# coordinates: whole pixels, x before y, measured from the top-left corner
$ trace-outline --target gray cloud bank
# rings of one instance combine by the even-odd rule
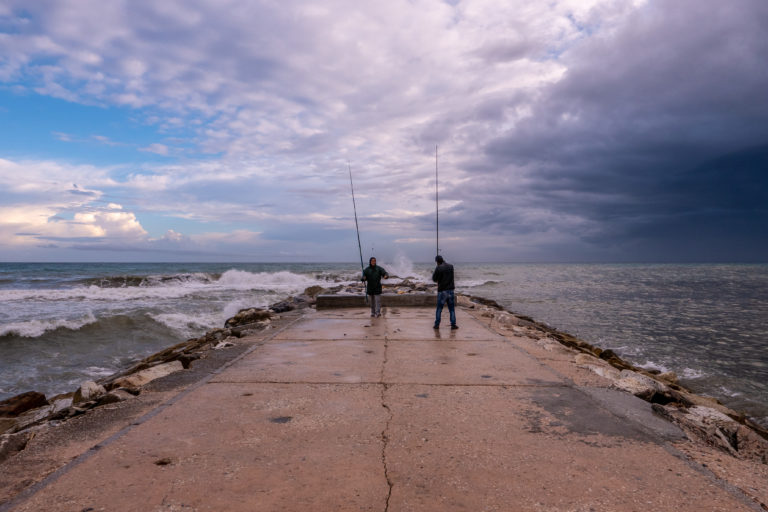
[[[474,220],[500,233],[563,232],[552,237],[550,248],[574,259],[717,261],[765,261],[768,256],[768,67],[764,64],[768,49],[768,4],[756,0],[726,3],[689,1],[653,2],[629,17],[611,34],[595,37],[562,56],[570,63],[563,79],[543,92],[530,116],[484,146],[484,152],[471,161],[477,170],[467,170],[474,183],[462,195],[462,204],[451,212],[452,226],[470,228]],[[566,236],[567,231],[577,236],[578,243]]]

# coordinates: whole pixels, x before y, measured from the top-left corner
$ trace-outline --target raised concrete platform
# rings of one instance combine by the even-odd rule
[[[553,365],[570,357],[564,352],[543,350],[530,339],[494,331],[466,310],[457,310],[459,330],[432,330],[432,308],[385,308],[383,318],[368,319],[365,308],[311,312],[274,336],[254,342],[253,348],[234,363],[168,400],[149,415],[100,443],[12,508],[15,512],[60,511],[378,511],[382,512],[451,511],[659,511],[682,512],[759,510],[752,503],[675,450],[663,437],[632,418],[636,404],[582,388]]]
[[[436,307],[436,296],[433,292],[429,294],[382,294],[381,301],[383,307]],[[365,296],[361,295],[317,295],[316,309],[322,310],[341,308],[361,308],[367,306]]]

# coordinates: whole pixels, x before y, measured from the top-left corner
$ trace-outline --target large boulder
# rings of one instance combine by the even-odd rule
[[[38,424],[46,420],[51,416],[54,406],[52,405],[48,405],[27,411],[16,418],[15,419],[15,424],[10,428],[5,430],[6,433],[18,432]]]
[[[290,311],[296,308],[291,301],[280,301],[270,306],[270,310],[271,310],[275,313],[282,313]]]
[[[457,295],[456,298],[456,302],[459,306],[471,309],[473,309],[476,307],[476,303],[467,297],[463,295]]]
[[[73,397],[64,397],[60,398],[51,400],[52,404],[52,414],[57,414],[69,408],[73,403]]]
[[[179,371],[183,370],[183,364],[179,361],[173,361],[168,363],[163,364],[152,367],[134,374],[119,378],[113,382],[112,386],[118,388],[118,387],[129,388],[137,388],[145,385],[152,381]]]
[[[218,328],[207,332],[204,337],[205,341],[210,342],[218,342],[231,336],[233,333],[232,329],[228,328]]]
[[[324,287],[317,285],[307,287],[302,294],[314,300],[318,294],[323,293],[327,291]]]
[[[17,433],[0,435],[0,463],[15,453],[24,449],[29,441],[34,435],[32,432],[21,432]]]
[[[29,391],[4,400],[0,402],[0,416],[5,417],[15,417],[29,410],[48,405],[45,395],[41,393],[33,391]]]
[[[234,316],[226,320],[225,325],[227,327],[232,327],[262,321],[270,318],[272,314],[271,311],[260,308],[251,308],[247,309],[241,310]]]
[[[135,398],[134,394],[123,388],[120,388],[113,390],[98,399],[98,405],[104,405],[108,404],[115,403]]]
[[[736,412],[719,402],[716,398],[698,395],[680,390],[673,390],[671,393],[672,397],[678,402],[688,407],[693,406],[699,406],[706,407],[717,410],[719,412],[732,418],[739,416]]]
[[[16,418],[8,418],[0,417],[0,435],[11,430],[15,427],[17,422]]]
[[[669,394],[669,388],[664,384],[654,379],[642,374],[629,370],[622,370],[619,375],[619,379],[612,383],[614,387],[628,392],[647,401],[651,401],[656,394]]]
[[[621,376],[620,371],[604,361],[595,356],[585,353],[579,353],[573,358],[578,367],[590,370],[601,377],[614,381],[620,380]]]
[[[72,399],[73,404],[76,404],[97,399],[106,393],[106,389],[103,386],[92,381],[84,381],[75,393]]]
[[[502,311],[491,315],[500,325],[506,328],[510,329],[513,327],[519,326],[519,320],[516,316],[506,312]]]
[[[714,408],[696,405],[688,408],[684,408],[668,405],[653,404],[653,409],[656,413],[679,425],[689,437],[703,441],[738,458],[753,460],[768,465],[768,441],[746,426],[741,424]]]

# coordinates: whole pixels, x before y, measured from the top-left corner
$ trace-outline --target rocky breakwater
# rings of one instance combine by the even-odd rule
[[[44,394],[34,391],[26,392],[0,402],[0,463],[25,448],[35,435],[44,430],[55,427],[71,418],[85,413],[91,409],[105,405],[132,399],[140,395],[147,384],[161,378],[189,368],[195,361],[206,358],[211,351],[232,346],[239,338],[271,328],[272,321],[278,319],[281,313],[305,308],[311,306],[317,293],[323,289],[317,287],[306,289],[304,294],[276,303],[267,308],[249,308],[241,310],[234,316],[226,320],[224,327],[211,330],[201,336],[184,341],[145,358],[130,367],[97,381],[87,381],[82,383],[77,390],[48,398]]]
[[[492,326],[534,339],[538,345],[546,348],[555,345],[566,346],[574,352],[573,362],[579,367],[590,371],[610,381],[612,388],[627,392],[650,403],[653,411],[658,415],[678,425],[690,440],[703,443],[739,459],[768,464],[768,430],[754,422],[743,413],[730,409],[715,398],[698,395],[683,387],[674,372],[662,373],[637,367],[626,361],[610,350],[604,350],[568,334],[559,331],[525,316],[509,312],[493,301],[478,297],[460,295],[457,299],[458,306],[480,310],[480,315],[487,318]]]

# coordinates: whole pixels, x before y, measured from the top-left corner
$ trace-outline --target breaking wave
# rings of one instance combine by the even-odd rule
[[[0,337],[11,336],[16,336],[26,338],[33,338],[38,337],[47,332],[59,329],[66,329],[74,331],[91,324],[97,322],[97,318],[90,312],[83,317],[75,319],[61,319],[31,320],[0,325]]]
[[[198,283],[205,284],[213,282],[219,278],[221,274],[195,273],[180,273],[182,274],[164,275],[152,275],[148,276],[136,275],[110,276],[83,279],[75,283],[87,287],[95,286],[99,288],[153,287],[154,286],[172,286],[187,283]]]
[[[204,292],[245,291],[249,290],[293,294],[301,292],[308,287],[315,285],[327,286],[330,282],[327,278],[284,271],[255,273],[241,270],[232,269],[218,275],[201,273],[160,276],[127,276],[87,279],[88,284],[52,289],[10,289],[0,290],[0,303],[4,301],[26,301],[30,300],[49,301],[77,300],[82,301],[119,301],[143,299],[171,299]]]

